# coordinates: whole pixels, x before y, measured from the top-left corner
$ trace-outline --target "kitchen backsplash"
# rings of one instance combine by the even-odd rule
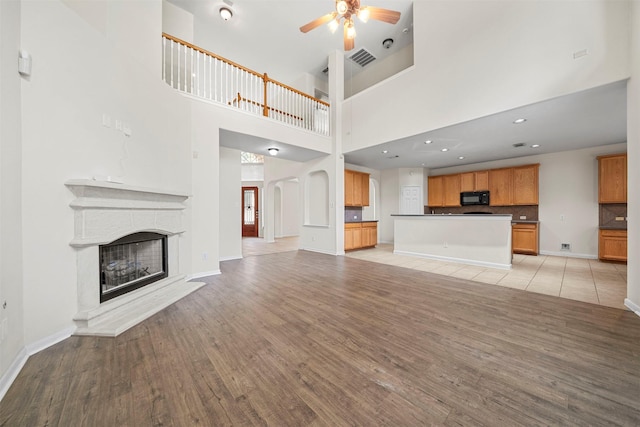
[[[538,205],[516,206],[485,206],[481,205],[479,206],[444,207],[429,209],[426,205],[423,213],[428,214],[432,213],[437,214],[461,214],[469,212],[489,212],[495,214],[510,214],[513,216],[513,220],[520,220],[523,216],[522,220],[531,221],[538,221]]]
[[[599,204],[599,223],[600,227],[612,229],[627,229],[627,204]]]
[[[362,207],[345,207],[345,217],[344,221],[347,223],[348,222],[358,222],[362,221]]]

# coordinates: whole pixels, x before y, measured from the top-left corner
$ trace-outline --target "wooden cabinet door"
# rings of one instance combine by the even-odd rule
[[[362,224],[362,247],[371,247],[377,245],[377,222],[366,222]]]
[[[363,201],[362,192],[362,178],[361,174],[357,172],[353,172],[353,206],[362,206]]]
[[[599,167],[599,203],[627,203],[627,154],[620,154],[622,155],[604,156],[598,157]]]
[[[627,230],[599,230],[599,259],[604,260],[627,262]]]
[[[443,176],[428,176],[428,206],[433,207],[439,207],[443,206],[444,199]]]
[[[538,224],[513,224],[512,229],[512,252],[515,253],[537,255],[538,253]]]
[[[489,190],[489,171],[479,171],[474,173],[475,183],[475,187],[474,191],[480,191]]]
[[[360,176],[361,182],[362,206],[368,206],[370,205],[369,196],[369,185],[370,175],[366,173],[361,173]]]
[[[476,179],[475,172],[469,172],[467,173],[460,173],[460,191],[465,192],[476,191]]]
[[[355,176],[353,172],[349,170],[345,170],[344,173],[344,202],[345,206],[353,206],[354,201],[353,196],[354,190],[353,192],[354,186],[354,178]]]
[[[353,249],[360,248],[362,243],[361,228],[361,223],[345,223],[344,245],[344,249],[349,250]]]
[[[513,170],[509,167],[504,169],[495,169],[489,171],[489,180],[490,202],[490,206],[507,206],[512,204],[512,174]]]
[[[464,173],[460,173],[460,192],[475,191],[484,191],[489,190],[488,180],[489,172],[488,170],[486,171],[480,171]]]
[[[454,175],[445,175],[443,178],[443,187],[444,201],[443,205],[451,207],[456,206],[460,206],[460,174]]]
[[[513,181],[512,196],[512,204],[517,205],[538,205],[538,173],[539,165],[536,164],[513,168],[512,177]]]

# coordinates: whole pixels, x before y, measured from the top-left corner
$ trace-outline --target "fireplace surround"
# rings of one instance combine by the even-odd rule
[[[199,282],[187,282],[186,275],[180,270],[181,260],[180,242],[185,230],[183,219],[188,195],[180,192],[139,187],[116,183],[90,180],[69,180],[65,184],[76,198],[69,204],[74,214],[74,237],[70,243],[76,252],[78,311],[73,319],[76,325],[75,335],[115,336],[204,285]],[[138,260],[123,261],[122,254],[113,253],[104,266],[105,258],[101,258],[101,248],[140,243],[151,237],[162,242],[161,266]],[[146,278],[136,276],[153,276],[154,281],[142,287],[137,286]],[[133,282],[133,287],[124,292],[120,292],[128,282]],[[100,290],[108,287],[105,298]],[[107,292],[117,287],[117,291]]]

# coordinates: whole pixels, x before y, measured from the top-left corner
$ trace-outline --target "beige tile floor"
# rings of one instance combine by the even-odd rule
[[[626,296],[627,276],[627,266],[623,264],[604,263],[597,260],[593,260],[541,255],[537,256],[514,255],[512,269],[506,270],[448,262],[393,254],[393,244],[379,244],[376,248],[350,251],[345,256],[408,268],[485,283],[508,287],[627,310],[623,303]]]
[[[536,256],[514,255],[512,270],[504,270],[393,254],[393,244],[379,244],[376,248],[350,251],[345,256],[408,268],[485,283],[513,288],[612,307],[627,310],[623,303],[626,296],[627,276],[627,266],[623,264],[604,263],[597,260],[592,260],[542,255]],[[261,238],[243,238],[243,256],[250,256],[287,251],[298,250],[299,237],[286,237],[270,243]]]

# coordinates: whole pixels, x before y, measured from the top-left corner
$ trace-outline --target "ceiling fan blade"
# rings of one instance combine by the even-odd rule
[[[316,19],[300,27],[300,32],[306,33],[330,21],[336,17],[338,13],[333,12]]]
[[[396,24],[401,16],[400,12],[387,9],[370,6],[366,6],[366,9],[369,13],[369,18],[372,19],[392,24]]]
[[[352,38],[348,37],[348,29],[347,25],[344,25],[344,51],[349,51],[353,49],[355,45],[355,41],[354,38]]]

